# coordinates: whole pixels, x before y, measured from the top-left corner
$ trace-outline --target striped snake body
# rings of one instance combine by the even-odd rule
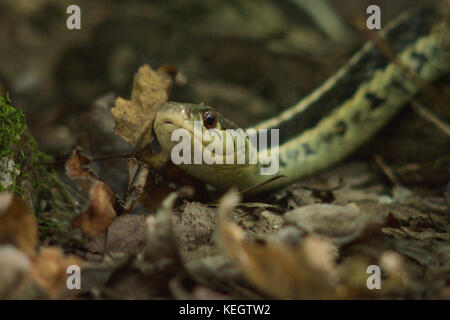
[[[448,56],[443,44],[443,33],[440,29],[438,13],[433,8],[424,8],[408,12],[400,16],[379,33],[397,54],[396,62],[389,59],[371,42],[367,43],[338,71],[309,95],[277,116],[254,126],[255,129],[279,129],[279,170],[277,174],[286,176],[256,189],[255,193],[283,186],[324,169],[341,160],[367,141],[381,128],[416,94],[421,90],[423,85],[431,82],[449,71],[450,67]],[[171,140],[171,133],[178,128],[184,128],[194,135],[194,120],[203,121],[203,130],[212,126],[223,134],[226,129],[236,127],[210,106],[171,102],[166,102],[158,111],[154,126],[154,131],[163,150],[169,154],[177,142]],[[262,163],[255,164],[180,164],[181,168],[193,176],[222,189],[234,186],[242,190],[262,183],[271,177],[260,173]],[[407,68],[419,82],[407,76],[401,66]]]

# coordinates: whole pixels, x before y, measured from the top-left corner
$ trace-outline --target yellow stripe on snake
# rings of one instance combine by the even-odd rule
[[[283,186],[324,169],[343,159],[368,140],[420,91],[422,86],[435,80],[450,70],[448,54],[444,48],[443,40],[445,29],[438,13],[433,8],[423,8],[402,14],[378,34],[397,52],[397,63],[389,59],[371,42],[367,43],[337,72],[309,95],[276,117],[267,120],[255,126],[255,129],[279,129],[279,149],[269,151],[276,152],[279,157],[279,171],[275,174],[286,176],[256,189],[255,193]],[[171,141],[172,132],[181,127],[194,136],[194,121],[202,121],[204,131],[212,127],[225,136],[225,129],[236,127],[210,106],[175,102],[166,102],[158,111],[154,126],[154,131],[163,151],[169,155],[178,141]],[[271,177],[261,174],[261,166],[268,166],[259,162],[255,164],[179,164],[181,168],[191,175],[221,189],[236,187],[241,190],[261,184]],[[421,81],[416,81],[407,75],[400,65],[405,67]],[[207,147],[203,142],[201,149]],[[192,137],[201,140],[201,136]]]

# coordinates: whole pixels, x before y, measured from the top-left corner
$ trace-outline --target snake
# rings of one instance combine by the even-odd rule
[[[259,133],[262,129],[279,134],[276,148],[267,146],[262,150],[256,150],[259,160],[255,163],[203,163],[186,162],[176,164],[190,175],[220,189],[236,188],[244,190],[257,186],[251,193],[262,193],[285,186],[328,168],[341,161],[369,140],[399,112],[424,87],[450,71],[448,51],[445,44],[445,23],[435,7],[420,7],[401,14],[376,34],[395,51],[395,59],[387,58],[372,39],[367,42],[336,72],[308,95],[276,116],[250,127]],[[231,153],[236,159],[242,151],[247,161],[255,146],[245,136],[245,150],[236,150],[236,141],[225,143],[227,129],[238,129],[235,124],[209,105],[168,101],[161,105],[157,112],[153,128],[162,151],[170,155],[181,139],[172,139],[177,129],[184,129],[191,139],[192,152],[204,152],[210,142],[201,140],[205,132],[212,128],[218,134],[213,137],[224,144],[224,154]],[[275,175],[284,177],[265,184],[271,176],[261,174],[261,168],[268,167],[267,154],[278,156],[278,170]],[[200,130],[195,130],[196,122],[201,124]],[[263,150],[267,157],[259,157]]]

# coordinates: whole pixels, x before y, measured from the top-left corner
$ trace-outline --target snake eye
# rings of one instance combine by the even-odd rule
[[[204,111],[202,115],[203,121],[204,126],[208,129],[213,128],[215,128],[217,121],[216,115],[215,115],[214,111],[210,110],[206,110],[208,111]]]

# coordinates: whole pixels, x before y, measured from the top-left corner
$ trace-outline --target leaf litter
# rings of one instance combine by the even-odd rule
[[[53,298],[70,297],[148,299],[162,298],[213,299],[323,299],[450,298],[450,258],[448,206],[435,211],[429,205],[417,206],[424,201],[418,192],[399,186],[390,187],[384,183],[371,165],[351,161],[272,194],[262,202],[257,198],[241,203],[241,195],[232,190],[222,196],[198,187],[200,182],[183,177],[151,148],[153,139],[150,128],[158,106],[168,100],[174,77],[173,69],[152,70],[144,65],[135,78],[131,100],[117,99],[113,112],[116,122],[116,132],[134,149],[136,158],[129,159],[127,195],[120,197],[94,173],[90,166],[92,160],[76,148],[66,164],[66,173],[87,198],[73,222],[87,241],[77,243],[77,257],[64,255],[61,249],[53,247],[37,247],[37,225],[23,203],[10,195],[2,195],[0,203],[0,257],[0,280],[0,293],[0,297]],[[74,293],[64,290],[66,276],[64,268],[70,264],[82,265],[86,286]],[[382,271],[382,289],[374,290],[367,289],[367,267],[378,264]],[[148,164],[141,175],[136,175],[142,165],[141,159]],[[441,204],[448,200],[443,196],[435,200]],[[218,205],[210,203],[219,197]],[[148,86],[154,88],[149,95]]]

